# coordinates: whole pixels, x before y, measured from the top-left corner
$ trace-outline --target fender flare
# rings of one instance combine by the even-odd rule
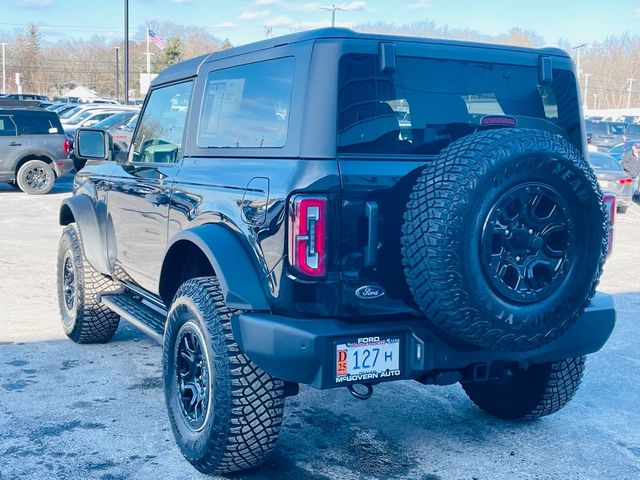
[[[59,215],[59,224],[65,226],[75,222],[79,231],[85,256],[87,260],[95,270],[108,276],[111,272],[103,242],[103,238],[97,218],[93,202],[89,196],[84,194],[79,194],[64,200],[61,205]]]
[[[207,258],[220,284],[225,301],[230,308],[254,311],[269,311],[270,307],[267,301],[259,274],[246,249],[236,234],[229,228],[220,224],[211,223],[183,230],[176,234],[172,239],[165,254],[160,277],[159,290],[161,297],[166,290],[168,282],[167,278],[172,255],[186,242],[195,245]]]

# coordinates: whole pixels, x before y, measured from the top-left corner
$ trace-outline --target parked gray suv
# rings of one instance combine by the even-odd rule
[[[36,108],[0,108],[0,182],[8,182],[25,192],[31,194],[46,194],[51,190],[55,182],[56,178],[72,170],[73,164],[69,156],[70,146],[58,117],[56,113]]]

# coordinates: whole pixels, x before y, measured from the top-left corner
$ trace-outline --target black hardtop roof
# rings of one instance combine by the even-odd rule
[[[422,43],[434,45],[454,45],[477,48],[524,52],[539,55],[549,55],[565,57],[570,57],[564,50],[557,48],[543,48],[521,47],[505,45],[445,39],[363,33],[343,28],[324,28],[295,33],[268,39],[196,57],[169,67],[159,74],[157,78],[153,81],[153,85],[170,82],[197,75],[200,66],[207,62],[255,52],[288,44],[332,38],[378,40],[376,41]]]

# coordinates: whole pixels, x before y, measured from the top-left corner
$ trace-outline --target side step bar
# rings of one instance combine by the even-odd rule
[[[163,316],[160,312],[144,303],[143,300],[126,291],[122,293],[112,294],[104,294],[99,297],[99,302],[145,333],[161,344],[163,343],[164,328],[166,315]]]

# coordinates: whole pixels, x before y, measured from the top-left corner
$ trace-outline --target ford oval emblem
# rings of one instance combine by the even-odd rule
[[[356,296],[361,299],[374,299],[382,296],[386,293],[383,288],[378,286],[362,286],[355,291]]]

